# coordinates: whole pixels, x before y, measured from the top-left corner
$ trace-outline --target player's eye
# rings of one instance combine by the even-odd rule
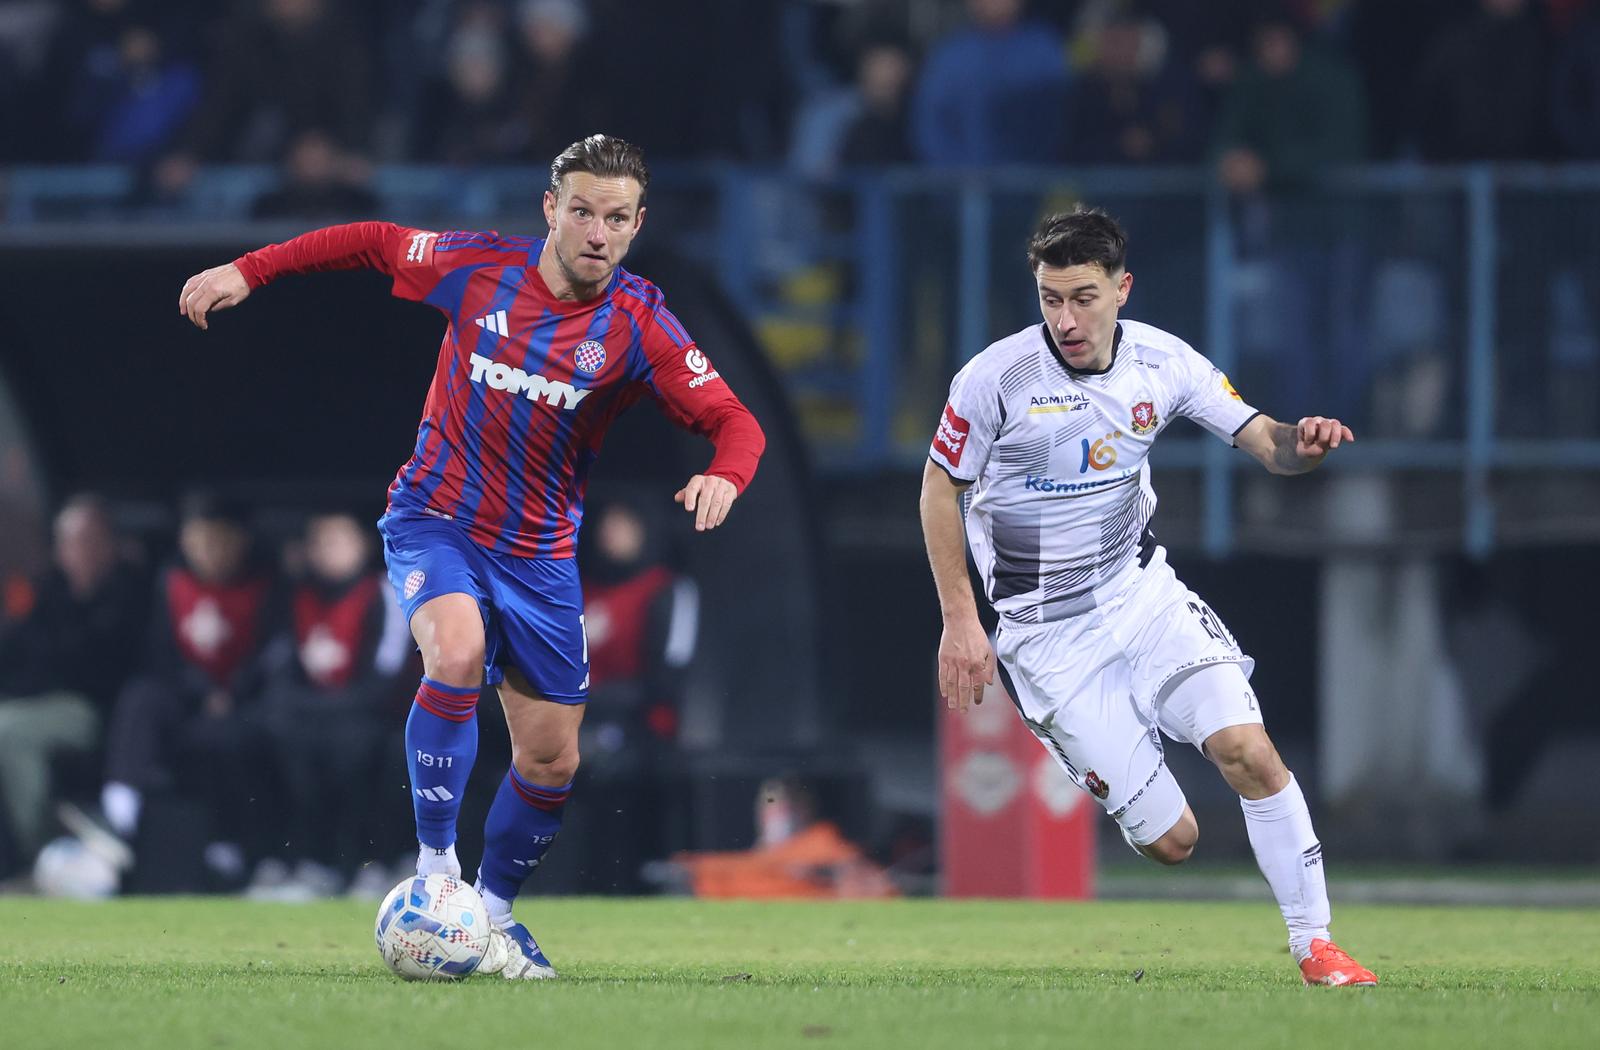
[[[614,214],[608,217],[612,225],[620,227],[625,223],[625,216],[618,214]]]
[[[1092,304],[1095,300],[1093,297],[1078,298],[1074,301],[1077,305],[1086,307]]]
[[[589,210],[582,208],[575,209],[575,214],[581,219],[587,219],[590,215]]]

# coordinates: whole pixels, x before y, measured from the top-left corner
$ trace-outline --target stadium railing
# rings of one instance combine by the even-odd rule
[[[821,183],[776,170],[723,166],[663,166],[651,184],[651,236],[711,268],[784,371],[820,470],[835,476],[905,470],[919,463],[951,373],[994,338],[1039,320],[1022,248],[1038,215],[1082,201],[1106,207],[1129,227],[1135,287],[1127,315],[1175,331],[1231,375],[1246,399],[1281,419],[1314,412],[1350,420],[1361,438],[1317,480],[1331,509],[1324,528],[1298,528],[1240,469],[1247,459],[1196,433],[1164,442],[1153,460],[1180,510],[1163,518],[1186,539],[1219,556],[1237,548],[1295,551],[1394,543],[1484,555],[1497,544],[1599,539],[1600,462],[1600,224],[1600,165],[1378,166],[1333,170],[1312,186],[1248,201],[1231,197],[1199,168],[855,171]],[[161,199],[126,167],[15,168],[3,174],[2,246],[109,238],[157,243],[214,240],[224,224],[234,237],[260,195],[278,186],[279,172],[265,167],[204,168],[184,194]],[[537,228],[545,171],[535,168],[462,169],[380,165],[371,182],[386,217],[421,224]],[[1355,501],[1365,510],[1340,522],[1339,506]]]

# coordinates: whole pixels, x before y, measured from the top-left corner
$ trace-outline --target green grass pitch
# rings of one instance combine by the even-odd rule
[[[1600,911],[1347,905],[1336,912],[1336,934],[1383,982],[1372,990],[1303,988],[1283,946],[1279,918],[1269,904],[1162,902],[1065,903],[921,901],[819,904],[575,899],[529,900],[520,908],[564,976],[559,982],[519,984],[483,976],[457,984],[408,985],[389,975],[374,951],[369,904],[267,905],[228,899],[135,899],[95,904],[0,897],[0,1046],[13,1050],[48,1048],[432,1048],[677,1047],[1063,1048],[1089,1050],[1141,1047],[1535,1048],[1600,1047]]]

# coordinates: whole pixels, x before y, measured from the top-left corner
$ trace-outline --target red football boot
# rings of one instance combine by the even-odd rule
[[[1311,942],[1310,953],[1300,964],[1303,981],[1308,985],[1372,987],[1377,985],[1378,980],[1375,974],[1363,967],[1342,949],[1331,941],[1319,938]]]

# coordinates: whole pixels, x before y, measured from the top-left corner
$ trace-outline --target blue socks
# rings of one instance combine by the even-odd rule
[[[454,845],[457,835],[457,816],[477,752],[478,734],[475,716],[480,687],[452,687],[423,676],[406,725],[405,736],[417,834],[420,844],[440,851]]]
[[[485,826],[485,845],[478,880],[488,892],[505,901],[514,899],[528,876],[538,864],[560,830],[564,808],[573,783],[554,788],[531,784],[512,768],[501,785],[491,806]]]

